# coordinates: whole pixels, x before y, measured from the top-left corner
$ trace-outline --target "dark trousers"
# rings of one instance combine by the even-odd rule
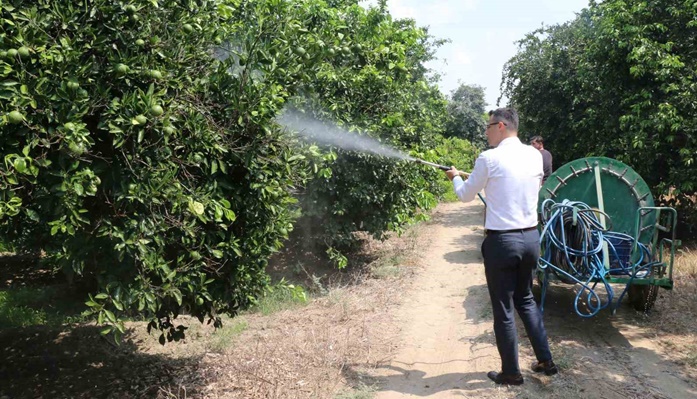
[[[523,232],[489,233],[482,244],[482,253],[484,260],[487,283],[493,309],[495,338],[502,363],[501,373],[508,375],[520,374],[518,358],[518,341],[513,310],[515,308],[523,322],[538,361],[548,361],[552,358],[541,314],[532,294],[532,277],[539,255],[539,234],[537,229]]]

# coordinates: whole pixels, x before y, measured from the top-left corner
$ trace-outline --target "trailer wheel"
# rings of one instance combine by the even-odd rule
[[[628,295],[629,301],[635,310],[647,313],[654,306],[657,296],[659,287],[656,285],[630,285],[628,289]]]

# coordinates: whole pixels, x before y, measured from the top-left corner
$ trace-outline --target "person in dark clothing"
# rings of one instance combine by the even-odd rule
[[[543,163],[543,174],[544,172],[543,180],[543,184],[547,179],[552,173],[553,171],[552,159],[552,155],[549,151],[544,148],[544,139],[540,136],[534,136],[530,141],[531,145],[542,153]]]
[[[486,191],[487,213],[485,224],[486,236],[481,248],[484,261],[485,274],[493,311],[496,342],[501,359],[501,370],[488,372],[487,377],[497,384],[510,385],[521,385],[524,381],[518,363],[518,337],[515,325],[514,310],[518,313],[524,325],[537,359],[531,368],[535,372],[543,372],[549,376],[559,372],[553,361],[541,313],[532,294],[532,276],[540,254],[537,212],[538,192],[543,175],[543,160],[540,152],[520,141],[518,137],[518,114],[513,108],[502,108],[491,112],[486,131],[488,142],[493,148],[480,154],[468,179],[463,181],[455,167],[446,172],[453,183],[454,191],[462,202],[471,202],[482,188]]]

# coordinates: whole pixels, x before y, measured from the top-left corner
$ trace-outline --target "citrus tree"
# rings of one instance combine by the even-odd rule
[[[320,14],[309,13],[308,20],[323,22],[307,27],[318,36],[313,47],[330,54],[317,68],[313,79],[307,82],[305,88],[311,94],[297,100],[294,105],[321,120],[339,121],[342,126],[355,134],[370,135],[384,143],[423,158],[428,149],[435,147],[435,138],[443,132],[445,100],[428,76],[423,64],[430,59],[441,42],[432,38],[425,29],[417,27],[412,20],[394,20],[382,6],[365,10],[354,2],[345,2],[354,4],[342,9],[328,10]],[[338,158],[330,164],[332,175],[316,177],[305,188],[301,195],[304,233],[324,242],[341,267],[347,261],[335,251],[349,248],[354,241],[353,233],[360,230],[369,232],[380,239],[386,231],[397,230],[423,216],[423,211],[435,205],[439,172],[432,169],[367,154],[345,152],[337,149]]]
[[[150,327],[162,329],[161,342],[179,339],[184,329],[172,322],[183,311],[218,325],[220,313],[234,314],[252,304],[269,284],[265,269],[269,256],[281,247],[301,212],[309,220],[331,220],[321,237],[329,248],[348,239],[354,230],[365,229],[380,237],[387,229],[398,229],[434,203],[437,172],[353,153],[322,151],[281,130],[274,120],[290,101],[318,116],[370,134],[417,156],[436,157],[428,151],[440,129],[445,102],[423,67],[437,43],[411,21],[393,21],[383,3],[367,12],[354,1],[216,0],[96,0],[81,2],[66,0],[1,0],[0,7],[0,157],[0,235],[22,251],[45,251],[45,259],[88,295],[87,303],[96,319],[118,335],[123,334],[122,315],[137,314],[152,319]]]
[[[485,131],[485,124],[488,119],[488,115],[484,118],[486,103],[484,97],[484,88],[477,85],[473,85],[461,84],[459,87],[452,91],[448,101],[447,109],[448,113],[448,119],[445,128],[445,135],[449,137],[456,137],[467,140],[476,145],[482,148],[486,148],[487,142]]]
[[[234,313],[248,306],[266,285],[265,262],[287,236],[295,214],[291,188],[303,181],[319,153],[307,150],[301,157],[272,121],[285,99],[294,94],[305,61],[285,38],[297,35],[290,16],[266,6],[254,12],[277,17],[268,23],[277,27],[277,43],[242,54],[233,43],[239,35],[254,33],[240,28],[245,22],[232,20],[239,7],[232,1],[140,1],[120,2],[101,0],[82,2],[48,0],[1,2],[0,112],[0,151],[4,161],[0,166],[0,220],[3,236],[23,250],[45,250],[48,260],[91,294],[87,303],[101,323],[109,324],[118,333],[124,332],[117,315],[130,312],[153,316],[152,326],[165,330],[160,340],[179,338],[181,331],[170,320],[183,310],[198,317],[219,321],[218,313]]]
[[[649,184],[660,201],[680,207],[681,215],[688,216],[688,226],[697,224],[693,197],[697,189],[695,162],[695,100],[696,90],[694,66],[697,62],[697,54],[692,43],[697,31],[697,4],[678,0],[660,1],[648,0],[628,2],[617,0],[592,3],[570,23],[538,30],[520,41],[520,51],[508,63],[504,72],[504,87],[511,101],[521,112],[524,129],[543,135],[555,158],[563,162],[588,155],[603,155],[616,158],[632,166]]]

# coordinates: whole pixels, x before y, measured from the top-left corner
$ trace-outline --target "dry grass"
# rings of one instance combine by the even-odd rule
[[[336,398],[351,399],[372,398],[374,391],[373,382],[358,376],[356,364],[368,370],[390,358],[398,335],[397,323],[390,317],[390,310],[399,303],[407,280],[399,277],[407,276],[419,260],[415,254],[420,227],[416,226],[401,237],[393,237],[385,243],[366,239],[364,251],[374,254],[374,260],[363,268],[356,268],[354,277],[333,285],[328,277],[321,284],[326,294],[315,296],[307,306],[283,310],[270,315],[250,314],[242,316],[246,328],[231,339],[232,344],[226,348],[216,347],[216,353],[205,353],[201,363],[203,385],[193,395],[180,386],[162,389],[159,396],[163,398],[289,398]],[[207,333],[208,341],[216,336]]]
[[[684,366],[686,375],[693,379],[697,379],[697,249],[685,249],[680,251],[675,260],[674,273],[675,288],[671,291],[661,290],[653,312],[650,317],[650,323],[656,330],[657,339],[672,359]]]

